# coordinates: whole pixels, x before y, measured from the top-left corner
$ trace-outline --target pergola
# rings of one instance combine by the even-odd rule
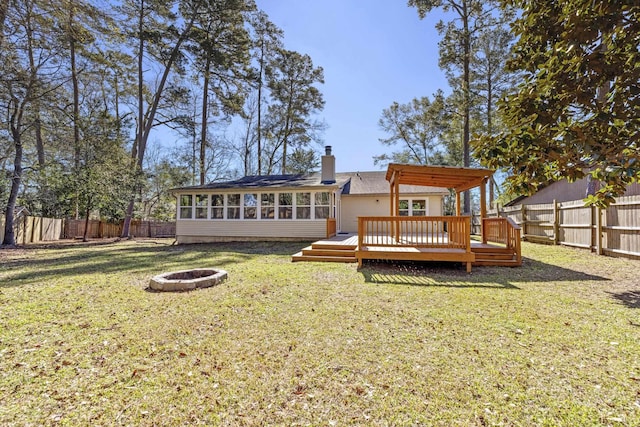
[[[400,185],[407,185],[428,186],[452,189],[456,192],[456,216],[461,216],[461,204],[460,193],[480,186],[480,200],[481,218],[486,218],[486,186],[494,171],[488,169],[440,166],[430,166],[399,164],[391,164],[387,168],[386,179],[390,184],[391,210],[390,215],[399,216]]]

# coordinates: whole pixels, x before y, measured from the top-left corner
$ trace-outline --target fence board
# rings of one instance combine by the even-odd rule
[[[606,253],[629,255],[635,257],[640,257],[640,196],[619,197],[607,210],[602,212],[603,251]]]
[[[15,218],[14,228],[16,244],[24,244],[59,240],[65,238],[71,239],[84,237],[85,220],[68,220],[28,216]],[[147,221],[131,221],[131,235],[135,237],[174,237],[176,232],[176,222]],[[116,224],[91,219],[88,224],[88,238],[111,238],[120,237],[122,232],[122,223]],[[0,243],[3,239],[5,219],[4,214],[0,218]]]
[[[606,209],[601,209],[585,205],[583,200],[537,205],[520,205],[487,212],[489,218],[500,216],[512,219],[523,228],[523,237],[527,240],[538,243],[560,244],[594,250],[599,254],[616,255],[621,255],[640,258],[640,195],[620,197]]]

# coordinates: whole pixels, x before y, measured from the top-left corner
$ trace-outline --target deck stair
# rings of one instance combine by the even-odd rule
[[[355,257],[355,252],[357,245],[357,239],[351,242],[346,239],[342,240],[322,240],[314,243],[310,246],[306,247],[292,256],[292,262],[303,261],[334,262],[354,263],[358,261]]]
[[[490,245],[472,244],[472,252],[476,254],[476,259],[473,265],[476,266],[518,266],[522,264],[518,259],[516,251],[514,249],[495,245]]]

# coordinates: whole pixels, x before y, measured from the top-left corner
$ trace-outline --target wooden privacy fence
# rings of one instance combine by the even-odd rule
[[[85,220],[58,219],[27,216],[14,217],[15,244],[24,244],[79,238],[84,237]],[[176,227],[176,222],[144,221],[131,221],[130,235],[134,237],[175,237]],[[111,238],[120,237],[122,232],[122,223],[112,223],[95,220],[89,220],[89,227],[88,238]],[[0,244],[4,237],[4,230],[5,218],[3,214],[0,218]]]
[[[160,237],[174,237],[176,230],[176,222],[146,221],[135,221],[131,221],[129,234],[134,237],[149,237],[153,238]],[[112,223],[95,220],[88,221],[88,238],[111,238],[120,237],[122,232],[123,223]],[[82,238],[84,235],[86,220],[65,220],[64,238]]]
[[[615,202],[605,209],[585,205],[582,200],[544,204],[522,205],[502,208],[498,211],[488,211],[488,217],[505,217],[510,219],[521,227],[523,238],[528,241],[585,248],[600,254],[640,257],[640,196],[618,197]],[[479,233],[478,220],[474,216],[474,233]]]
[[[63,235],[64,223],[62,219],[45,218],[41,217],[25,216],[19,216],[14,218],[14,232],[16,244],[22,244],[35,243],[47,241],[53,241],[61,239]],[[5,216],[0,216],[0,244],[4,238]]]

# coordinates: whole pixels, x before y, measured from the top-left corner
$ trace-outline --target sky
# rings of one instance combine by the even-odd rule
[[[319,86],[327,103],[319,118],[327,123],[328,127],[324,134],[324,145],[331,145],[336,159],[337,172],[381,170],[381,166],[374,166],[373,156],[392,151],[378,141],[386,135],[377,126],[383,110],[394,102],[407,103],[415,97],[431,96],[439,89],[449,92],[444,72],[438,67],[438,42],[440,38],[434,26],[442,16],[438,10],[420,21],[415,8],[410,8],[404,0],[256,0],[257,6],[268,14],[272,22],[284,30],[284,47],[311,56],[314,65],[324,68],[325,84]]]

